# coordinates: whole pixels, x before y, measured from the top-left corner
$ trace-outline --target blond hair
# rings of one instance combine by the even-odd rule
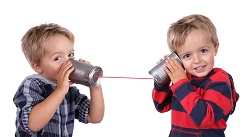
[[[45,46],[44,44],[50,37],[58,35],[62,35],[67,37],[70,41],[74,43],[74,36],[72,32],[67,29],[56,24],[52,23],[46,24],[47,23],[37,26],[33,27],[28,30],[22,38],[21,40],[21,44],[22,50],[26,58],[30,64],[33,63],[41,64],[40,63],[41,59],[44,55],[45,51]]]
[[[167,43],[170,51],[172,52],[176,52],[176,48],[179,46],[183,45],[187,36],[192,30],[197,29],[201,29],[205,31],[208,35],[211,40],[214,44],[216,46],[219,44],[216,28],[212,22],[209,18],[203,15],[195,14],[187,16],[186,16],[182,18],[176,22],[171,24],[168,30],[167,35]]]

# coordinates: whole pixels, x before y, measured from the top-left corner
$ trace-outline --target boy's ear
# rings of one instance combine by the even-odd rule
[[[219,46],[219,43],[217,43],[215,47],[215,57],[217,55]]]
[[[38,73],[39,74],[43,73],[42,72],[42,69],[41,68],[37,63],[33,62],[31,64],[32,69]]]

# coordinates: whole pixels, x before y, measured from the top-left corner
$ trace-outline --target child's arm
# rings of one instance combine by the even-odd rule
[[[176,97],[187,113],[191,118],[197,126],[206,128],[210,127],[219,121],[223,120],[225,121],[228,119],[222,119],[229,116],[233,110],[234,109],[234,105],[235,99],[233,102],[233,97],[231,97],[235,94],[235,90],[234,88],[232,89],[233,86],[229,77],[228,74],[224,73],[218,73],[214,75],[201,87],[196,87],[191,85],[189,80],[185,79],[181,80],[175,84],[171,87],[174,96],[176,96]],[[202,97],[199,93],[200,92],[204,93]]]
[[[169,87],[170,82],[175,83],[176,78],[177,80],[181,79],[186,78],[186,74],[182,66],[174,59],[169,58],[168,60],[170,59],[174,61],[175,63],[173,64],[177,64],[177,67],[174,67],[181,69],[182,73],[174,73],[172,74],[169,69],[169,68],[165,67],[164,69],[165,71],[171,79],[171,81],[166,81],[165,85],[159,86],[155,83],[154,84],[154,88],[152,92],[153,101],[155,106],[156,110],[161,113],[166,112],[170,110],[171,110],[171,108],[172,92]],[[167,66],[170,66],[170,64],[167,64]],[[168,63],[168,61],[165,62]],[[171,70],[172,68],[172,67],[170,68]],[[180,75],[181,74],[183,75]]]
[[[65,91],[58,89],[57,89],[43,101],[32,108],[28,121],[28,125],[30,130],[34,132],[37,132],[41,130],[49,121],[52,117],[56,111],[58,107],[62,101],[65,95],[66,95]]]
[[[61,103],[65,96],[68,92],[70,83],[68,78],[70,73],[74,70],[70,67],[73,65],[69,62],[67,62],[63,64],[59,73],[59,77],[57,81],[57,87],[54,92],[41,102],[33,107],[30,113],[30,115],[28,121],[28,125],[30,130],[34,132],[40,131],[49,121],[51,119]]]
[[[98,86],[94,88],[90,88],[90,104],[89,113],[87,117],[87,121],[91,123],[100,123],[102,120],[104,116],[104,108],[105,110],[104,104],[104,100],[102,92],[102,88],[101,85],[98,85]]]
[[[160,87],[161,86],[158,86],[155,82],[154,84],[154,88],[152,92],[152,96],[155,107],[157,111],[161,113],[166,112],[170,110],[171,110],[171,104],[172,92],[168,89],[170,89],[168,84],[165,84]]]

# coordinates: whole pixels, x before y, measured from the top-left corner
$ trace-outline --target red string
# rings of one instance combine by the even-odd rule
[[[146,78],[132,77],[121,77],[107,76],[96,76],[94,77],[103,78],[119,78],[132,79],[154,79],[152,78]]]

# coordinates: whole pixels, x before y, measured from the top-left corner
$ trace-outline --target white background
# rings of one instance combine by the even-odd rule
[[[84,0],[77,2],[61,0],[55,1],[50,0],[36,1],[28,0],[24,1],[14,0],[9,0],[5,2],[0,1],[0,15],[1,63],[0,71],[1,75],[0,84],[1,88],[0,111],[1,124],[0,129],[1,136],[6,137],[14,136],[15,128],[15,117],[16,109],[12,99],[20,83],[26,76],[35,73],[28,64],[21,50],[20,41],[25,32],[31,27],[45,23],[56,23],[71,30],[74,34],[76,38],[75,45],[76,57],[88,60],[95,65],[101,66],[106,76],[149,77],[148,72],[162,56],[169,53],[166,42],[166,33],[170,24],[184,16],[195,13],[203,14],[210,18],[217,28],[220,42],[219,52],[216,57],[215,67],[220,67],[232,74],[235,82],[236,89],[240,96],[235,113],[229,118],[226,133],[227,137],[233,137],[249,134],[247,126],[250,121],[247,113],[249,106],[247,100],[249,93],[249,72],[248,68],[249,50],[249,17],[250,9],[248,4],[234,0],[224,2],[212,0],[177,0],[173,1],[161,0],[107,0],[103,1],[94,0],[90,1]],[[98,137],[102,136],[113,137],[117,136],[121,137],[130,136],[149,136],[166,137],[169,133],[171,123],[170,112],[161,114],[156,111],[153,104],[151,93],[153,86],[153,80],[123,79],[102,79],[102,84],[106,107],[104,120],[99,124],[83,124],[75,121],[74,137],[85,136]],[[89,94],[87,88],[82,86],[78,86],[82,93]]]

